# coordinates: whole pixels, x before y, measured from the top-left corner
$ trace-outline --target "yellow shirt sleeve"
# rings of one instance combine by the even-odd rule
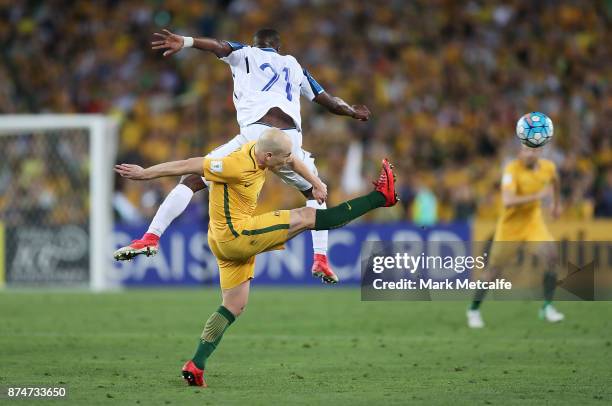
[[[205,158],[203,165],[203,174],[205,179],[212,182],[223,183],[228,183],[228,184],[240,182],[243,170],[242,169],[241,160],[234,154],[221,158]]]

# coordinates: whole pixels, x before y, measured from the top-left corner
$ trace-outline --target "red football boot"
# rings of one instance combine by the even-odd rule
[[[338,283],[339,280],[337,276],[333,271],[329,265],[327,256],[323,254],[314,254],[314,260],[311,272],[312,272],[313,277],[321,278],[324,283],[333,284]]]
[[[204,370],[197,368],[193,361],[189,359],[184,365],[182,369],[182,375],[186,382],[191,386],[195,386],[208,387],[203,375],[204,374]]]
[[[382,193],[386,200],[385,207],[389,207],[395,205],[399,201],[394,187],[395,177],[392,170],[393,167],[386,158],[382,160],[382,164],[381,173],[378,180],[375,182],[373,182],[376,191]]]
[[[159,238],[156,234],[145,233],[141,239],[132,241],[130,245],[122,247],[115,251],[113,255],[115,259],[119,261],[126,260],[130,260],[139,255],[153,256],[158,253]]]

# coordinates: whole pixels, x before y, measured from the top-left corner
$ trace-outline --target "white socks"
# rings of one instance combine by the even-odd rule
[[[178,184],[167,196],[158,209],[153,219],[147,232],[160,236],[163,234],[172,221],[184,211],[195,193],[190,188],[183,184]]]
[[[319,231],[312,230],[311,232],[313,243],[313,250],[315,254],[327,255],[328,235],[328,230],[317,230]],[[326,203],[320,204],[315,200],[307,200],[306,206],[317,209],[327,209]]]

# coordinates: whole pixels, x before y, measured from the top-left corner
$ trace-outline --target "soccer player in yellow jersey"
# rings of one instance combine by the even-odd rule
[[[190,385],[206,386],[203,375],[206,361],[219,343],[225,330],[242,312],[247,303],[251,279],[254,274],[255,256],[259,253],[283,248],[286,241],[306,230],[326,230],[339,227],[375,208],[393,206],[397,201],[394,185],[394,176],[388,160],[383,160],[381,173],[373,192],[328,209],[317,209],[306,207],[290,210],[281,210],[253,216],[259,194],[264,183],[267,168],[275,172],[286,166],[293,170],[313,185],[313,196],[322,203],[326,198],[327,192],[326,187],[302,162],[291,155],[292,145],[290,138],[281,130],[271,129],[265,131],[257,141],[248,143],[224,158],[196,158],[164,163],[145,169],[135,165],[126,164],[116,165],[115,170],[122,176],[137,180],[144,180],[167,176],[194,174],[203,175],[206,180],[212,182],[209,201],[210,213],[208,241],[219,265],[223,304],[207,320],[194,357],[183,366],[183,376]]]
[[[508,244],[504,245],[503,242],[527,242],[532,254],[543,256],[547,263],[556,263],[554,240],[545,223],[543,216],[541,201],[552,195],[553,200],[552,209],[553,218],[560,216],[560,185],[555,165],[552,161],[540,158],[543,149],[521,146],[518,158],[512,161],[505,167],[501,183],[503,210],[497,225],[490,255],[490,279],[495,278],[499,273],[502,264],[518,254],[515,250],[507,249]],[[544,275],[544,304],[539,315],[547,321],[556,322],[563,320],[564,316],[551,305],[556,285],[556,274],[552,264]],[[480,311],[480,306],[487,290],[478,290],[467,313],[468,327],[481,329],[484,325]]]

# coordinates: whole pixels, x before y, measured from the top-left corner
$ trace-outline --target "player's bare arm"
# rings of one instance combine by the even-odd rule
[[[184,160],[167,162],[155,165],[145,169],[140,166],[132,164],[123,164],[115,165],[114,169],[120,176],[134,180],[148,180],[162,177],[186,175],[191,174],[196,174],[201,176],[202,172],[204,157],[197,157]]]
[[[531,194],[519,196],[515,192],[510,190],[506,190],[502,191],[502,202],[505,207],[515,206],[532,202],[540,200],[550,195],[552,191],[550,186],[539,192]]]
[[[312,193],[313,197],[321,204],[326,200],[327,196],[327,186],[316,176],[311,172],[301,160],[295,158],[288,162],[288,166],[294,171],[305,179],[313,186]]]
[[[368,121],[371,113],[365,105],[350,105],[339,97],[335,97],[326,92],[323,92],[314,98],[314,102],[324,107],[333,114],[347,116],[362,121]]]
[[[151,43],[153,50],[164,50],[163,54],[164,58],[175,54],[185,47],[185,37],[173,33],[166,29],[165,29],[160,33],[154,33],[156,40]],[[211,38],[201,37],[203,38],[193,38],[193,43],[192,47],[205,51],[213,52],[218,57],[224,57],[229,55],[233,50],[227,42]]]

